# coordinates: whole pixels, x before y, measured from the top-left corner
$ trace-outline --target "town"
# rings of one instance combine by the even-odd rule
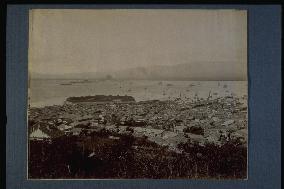
[[[241,97],[231,96],[213,98],[209,96],[207,99],[202,99],[188,100],[180,98],[173,100],[167,100],[163,101],[157,100],[142,101],[136,102],[134,98],[130,96],[114,96],[96,95],[98,96],[78,97],[71,97],[66,99],[64,105],[47,106],[42,108],[29,108],[28,112],[29,134],[30,143],[43,143],[50,144],[58,138],[65,139],[63,138],[78,137],[82,140],[81,145],[86,143],[87,139],[99,133],[108,133],[105,137],[114,144],[125,136],[130,136],[136,139],[144,139],[153,145],[166,150],[169,153],[188,155],[186,148],[180,147],[187,145],[202,147],[213,145],[219,148],[229,143],[233,144],[238,148],[247,148],[247,142],[248,132],[246,96]],[[98,150],[94,145],[88,145],[88,152],[87,157],[95,156]],[[144,151],[146,146],[138,143],[129,147],[137,150],[143,148]],[[98,143],[97,137],[92,143]],[[246,166],[244,166],[243,172],[246,172]],[[149,150],[149,146],[145,149]]]

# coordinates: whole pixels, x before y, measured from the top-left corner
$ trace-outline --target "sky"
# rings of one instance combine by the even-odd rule
[[[67,9],[32,9],[29,15],[29,71],[45,74],[59,74],[93,72],[116,72],[133,68],[155,66],[173,66],[181,64],[189,64],[195,69],[199,69],[198,62],[204,62],[201,68],[208,74],[213,73],[229,75],[234,74],[246,79],[247,71],[247,13],[243,10],[225,10],[169,9]]]

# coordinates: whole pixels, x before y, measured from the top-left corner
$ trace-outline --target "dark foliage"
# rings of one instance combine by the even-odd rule
[[[204,135],[204,129],[201,127],[195,126],[193,126],[189,128],[185,128],[183,131],[187,133],[190,133],[198,135]]]
[[[167,147],[162,147],[144,138],[135,138],[130,135],[118,135],[105,130],[98,132],[94,132],[90,135],[86,137],[76,137],[74,136],[58,138],[51,143],[30,141],[29,149],[29,178],[217,178],[245,178],[247,169],[246,158],[247,160],[246,148],[239,146],[234,143],[228,143],[220,147],[210,144],[203,146],[194,145],[189,142],[178,146],[183,152],[179,154],[168,150]],[[112,136],[119,136],[119,139],[114,140],[109,138],[110,134]]]
[[[65,100],[71,102],[102,102],[111,101],[109,102],[116,100],[135,102],[135,99],[131,96],[118,96],[120,95],[115,96],[109,95],[108,96],[104,95],[97,95],[93,96],[89,96],[73,97],[69,97]]]

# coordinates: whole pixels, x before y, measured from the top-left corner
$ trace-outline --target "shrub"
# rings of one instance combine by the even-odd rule
[[[204,129],[201,127],[195,126],[193,126],[191,127],[190,128],[188,127],[183,130],[185,133],[190,133],[198,135],[204,135]]]

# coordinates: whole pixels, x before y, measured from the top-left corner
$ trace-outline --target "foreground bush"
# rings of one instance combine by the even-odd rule
[[[110,132],[104,131],[100,133],[94,133],[87,137],[62,137],[55,140],[50,144],[43,142],[30,142],[29,151],[30,149],[29,160],[29,177],[32,178],[217,178],[246,178],[247,163],[247,149],[234,143],[228,143],[220,147],[210,144],[203,146],[194,145],[189,142],[178,145],[182,153],[169,152],[166,147],[162,147],[144,138],[135,138],[129,135],[115,135],[120,137],[115,140],[109,138]]]

